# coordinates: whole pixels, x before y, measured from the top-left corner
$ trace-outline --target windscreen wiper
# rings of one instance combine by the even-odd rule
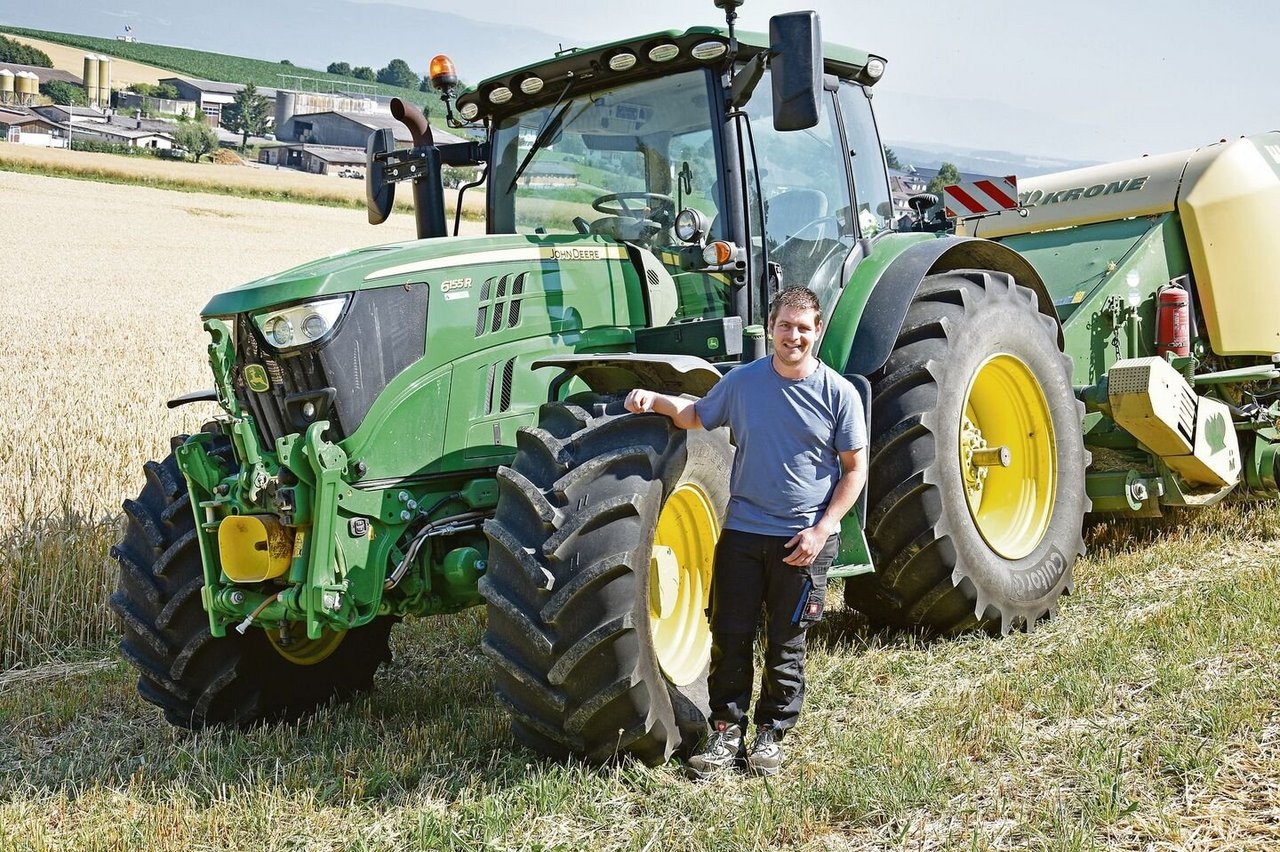
[[[572,102],[565,102],[561,107],[561,104],[572,85],[572,79],[565,87],[553,107],[559,106],[557,110],[546,119],[516,171],[505,192],[510,193],[514,188],[518,180],[535,155],[559,130],[563,122],[565,114]]]

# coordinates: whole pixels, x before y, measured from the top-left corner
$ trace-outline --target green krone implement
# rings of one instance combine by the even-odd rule
[[[440,145],[416,108],[392,103],[416,144],[396,151],[389,130],[370,137],[366,181],[371,222],[386,218],[397,182],[413,186],[419,239],[332,256],[217,295],[203,311],[214,388],[169,402],[217,401],[220,415],[151,464],[117,546],[122,650],[139,671],[139,692],[176,725],[195,727],[288,719],[371,686],[396,621],[485,604],[495,690],[520,741],[547,754],[604,759],[621,752],[655,763],[693,742],[704,728],[710,637],[704,616],[734,450],[724,430],[683,433],[660,415],[628,415],[620,400],[634,386],[701,396],[728,370],[767,353],[764,324],[770,298],[784,285],[808,285],[827,308],[819,357],[852,379],[869,404],[870,477],[864,502],[845,521],[835,576],[845,578],[845,600],[876,623],[941,631],[1032,629],[1070,589],[1087,511],[1153,516],[1169,505],[1207,505],[1228,496],[1277,494],[1280,322],[1269,272],[1280,265],[1268,227],[1280,205],[1280,136],[1272,135],[1024,182],[1022,209],[958,222],[938,215],[927,195],[897,215],[869,98],[886,60],[822,41],[815,13],[775,15],[768,34],[734,33],[732,0],[728,27],[658,32],[556,57],[491,79],[456,99],[451,63],[432,63],[451,120],[471,141]],[[450,237],[440,180],[443,166],[480,166],[486,198],[486,236]]]

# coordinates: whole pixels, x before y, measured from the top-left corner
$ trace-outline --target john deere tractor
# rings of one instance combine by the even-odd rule
[[[819,357],[854,381],[869,402],[871,472],[865,502],[846,519],[834,577],[845,577],[845,599],[876,622],[939,630],[1032,628],[1070,588],[1088,509],[1149,514],[1164,504],[1210,502],[1240,484],[1275,493],[1275,311],[1255,321],[1228,300],[1242,265],[1216,243],[1184,240],[1183,230],[1218,208],[1222,181],[1206,179],[1206,206],[1181,207],[1175,166],[1079,178],[1079,188],[1046,187],[1016,227],[980,222],[1003,242],[966,236],[924,216],[896,221],[870,94],[886,68],[883,57],[822,42],[813,12],[774,16],[768,35],[734,32],[734,0],[724,0],[729,26],[658,32],[557,56],[493,78],[455,99],[449,62],[432,63],[450,118],[469,141],[441,144],[415,107],[392,105],[416,137],[413,148],[396,151],[386,131],[370,138],[366,176],[371,222],[386,218],[398,183],[413,186],[419,239],[332,256],[219,294],[202,311],[214,388],[169,402],[216,401],[221,413],[199,432],[174,438],[170,457],[150,464],[117,546],[123,654],[139,669],[139,691],[177,725],[196,727],[290,718],[370,686],[397,620],[485,605],[496,693],[520,742],[547,753],[663,761],[702,731],[710,638],[704,613],[734,447],[724,430],[682,433],[661,416],[626,414],[620,399],[635,386],[702,396],[728,371],[767,352],[764,323],[770,298],[786,284],[812,287],[827,309]],[[486,235],[450,237],[440,182],[443,166],[480,166],[486,195]],[[1187,354],[1154,355],[1157,288],[1174,280],[1195,308]],[[1249,174],[1275,189],[1274,156]],[[1233,223],[1257,230],[1270,218],[1248,214]]]

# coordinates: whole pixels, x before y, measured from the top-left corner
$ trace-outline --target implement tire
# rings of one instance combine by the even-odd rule
[[[868,615],[873,622],[952,633],[979,626],[1004,633],[1019,625],[1031,630],[1038,619],[1055,614],[1059,596],[1072,590],[1072,564],[1084,551],[1081,521],[1090,504],[1085,491],[1085,470],[1090,460],[1080,434],[1084,407],[1075,399],[1071,382],[1072,361],[1058,347],[1056,320],[1039,312],[1034,294],[1004,273],[959,270],[926,277],[912,301],[894,350],[883,368],[869,378],[873,388],[867,527],[877,574],[846,583],[846,603]]]
[[[651,765],[664,762],[680,747],[693,745],[706,728],[710,636],[706,618],[714,553],[726,509],[732,452],[726,431],[679,430],[664,415],[627,415],[620,401],[585,395],[569,402],[543,405],[538,427],[520,430],[513,465],[498,472],[500,494],[495,517],[485,525],[490,541],[489,568],[479,587],[489,606],[483,649],[494,662],[496,696],[511,714],[514,736],[528,746],[556,758],[579,754],[596,763],[625,752]]]
[[[172,454],[164,460],[145,464],[146,483],[137,500],[125,500],[126,522],[122,538],[109,552],[120,568],[117,588],[110,603],[120,619],[123,637],[119,646],[123,655],[139,672],[137,689],[143,698],[161,708],[170,724],[195,729],[225,724],[245,726],[258,722],[294,719],[333,699],[344,699],[371,687],[377,666],[390,658],[388,639],[394,619],[386,616],[347,633],[327,634],[317,641],[304,638],[283,649],[262,628],[252,627],[243,635],[231,629],[224,638],[213,638],[200,596],[204,580],[194,519],[185,482]],[[220,439],[209,452],[230,463],[230,444]],[[186,437],[174,438],[176,448]]]

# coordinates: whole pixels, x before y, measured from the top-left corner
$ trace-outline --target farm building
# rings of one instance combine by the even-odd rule
[[[86,139],[137,148],[149,148],[159,150],[171,150],[174,146],[173,137],[169,134],[145,129],[122,126],[113,123],[91,124],[81,124],[77,122],[74,131],[76,139]]]
[[[370,93],[327,92],[288,90],[281,89],[277,94],[274,117],[276,129],[287,129],[291,120],[296,116],[333,112],[348,115],[384,114],[389,113],[389,98]],[[300,84],[308,82],[303,78],[297,78]]]
[[[578,173],[574,168],[560,163],[531,164],[520,178],[520,184],[525,186],[549,188],[558,187],[572,187],[578,184]]]
[[[316,174],[335,174],[348,169],[358,169],[363,170],[366,164],[366,156],[363,148],[300,144],[289,144],[263,148],[259,152],[259,162],[269,165],[274,165],[292,168]]]
[[[411,136],[403,124],[392,117],[389,112],[373,113],[329,112],[295,115],[282,126],[277,126],[276,137],[281,140],[332,146],[355,147],[363,150],[370,135],[376,130],[390,128],[398,145],[407,146],[412,144]],[[465,140],[433,127],[436,144],[448,144]]]
[[[71,73],[57,69],[38,66],[4,62],[0,62],[0,74],[7,74],[8,84],[0,84],[0,103],[7,104],[18,104],[22,99],[15,90],[15,82],[18,74],[33,75],[37,78],[35,89],[51,81],[64,82],[78,87],[83,85],[81,78]]]
[[[38,77],[41,84],[51,81],[61,81],[77,86],[83,86],[83,80],[74,74],[60,69],[4,62],[0,62],[0,69],[7,70],[16,75],[20,71],[35,73]]]
[[[0,139],[12,143],[32,145],[42,147],[60,147],[64,144],[65,130],[62,125],[27,108],[0,106]]]
[[[127,110],[144,109],[156,113],[172,115],[194,115],[197,108],[196,102],[189,100],[175,100],[143,96],[131,91],[119,91],[116,96],[116,108],[120,110]]]
[[[228,83],[190,78],[171,77],[159,79],[159,84],[169,84],[175,87],[179,94],[179,100],[192,102],[205,113],[211,126],[219,126],[223,109],[234,101],[236,95],[245,88],[243,84]],[[274,105],[277,95],[277,90],[272,88],[259,87],[255,90]]]
[[[167,150],[173,147],[173,123],[123,117],[91,107],[71,107],[60,105],[43,105],[32,110],[60,129],[57,135],[66,138],[69,117],[74,116],[74,124],[70,129],[76,139],[89,140],[133,147]]]
[[[32,107],[33,111],[52,121],[65,124],[73,115],[77,129],[84,124],[97,123],[105,124],[109,117],[106,111],[94,107],[72,106],[53,104]]]

